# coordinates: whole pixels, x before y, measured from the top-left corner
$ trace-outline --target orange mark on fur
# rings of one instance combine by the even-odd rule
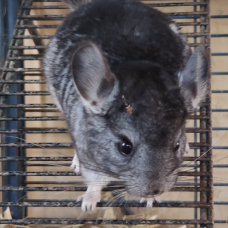
[[[124,94],[122,97],[124,101],[126,108],[127,111],[130,116],[132,113],[133,108],[132,107],[131,105],[127,104]]]

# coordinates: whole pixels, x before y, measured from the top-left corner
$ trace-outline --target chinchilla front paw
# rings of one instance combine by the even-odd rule
[[[156,197],[146,198],[142,198],[140,201],[140,203],[142,203],[146,201],[147,201],[147,206],[148,208],[152,208],[153,207],[153,203],[155,202],[159,203],[160,201],[159,196],[154,196]]]
[[[72,163],[70,167],[73,169],[74,169],[74,170],[76,174],[80,174],[80,166],[78,158],[76,152],[73,158]]]
[[[101,191],[100,187],[88,187],[87,191],[83,195],[78,197],[77,200],[78,201],[82,201],[81,207],[83,212],[90,211],[94,211],[96,207],[98,201],[99,203],[101,199]]]

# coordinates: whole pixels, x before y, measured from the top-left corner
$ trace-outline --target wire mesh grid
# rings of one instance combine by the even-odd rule
[[[111,191],[120,187],[111,185],[104,189],[103,199],[98,205],[98,212],[93,215],[83,214],[80,210],[80,202],[76,202],[76,197],[82,194],[86,189],[81,180],[69,167],[73,154],[72,146],[64,120],[53,103],[46,86],[41,63],[45,47],[61,22],[69,11],[65,5],[57,0],[23,0],[19,12],[13,37],[2,73],[0,84],[1,88],[0,92],[1,100],[0,106],[2,123],[0,133],[2,134],[0,147],[2,155],[0,159],[2,170],[0,174],[2,178],[2,185],[0,189],[2,193],[2,201],[0,205],[4,210],[9,206],[13,219],[1,219],[0,224],[17,224],[21,225],[40,224],[89,224],[150,225],[157,224],[163,226],[187,224],[191,227],[213,227],[213,193],[211,135],[211,101],[210,96],[202,105],[188,120],[187,129],[191,152],[185,157],[183,166],[188,165],[184,172],[179,173],[180,178],[171,192],[164,195],[161,203],[156,203],[153,209],[148,210],[145,203],[141,203],[136,199],[115,200],[112,204],[107,200],[113,197]],[[197,47],[200,43],[210,48],[210,40],[228,36],[227,34],[210,34],[210,0],[177,0],[173,1],[169,0],[152,1],[143,1],[149,5],[169,14],[183,29],[192,48]],[[228,53],[214,52],[212,57],[227,56]],[[228,75],[228,72],[212,72],[212,76]],[[227,109],[212,109],[213,113],[227,112]],[[228,149],[228,147],[215,145],[213,149],[218,150]],[[227,16],[216,15],[211,16],[211,20],[216,20]],[[213,90],[212,93],[226,94],[227,90]],[[105,213],[109,210],[114,208],[115,216]],[[227,219],[215,220],[216,224],[225,223]],[[215,164],[214,168],[223,168],[227,165]],[[218,127],[212,129],[226,131],[228,128]],[[228,185],[224,183],[215,183],[216,186]],[[215,205],[222,205],[226,202],[215,202]],[[188,216],[184,215],[185,211]]]

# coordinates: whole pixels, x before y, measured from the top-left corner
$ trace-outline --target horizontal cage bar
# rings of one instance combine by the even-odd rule
[[[169,225],[176,224],[186,225],[187,224],[198,224],[203,225],[212,224],[212,221],[206,220],[199,220],[195,219],[189,220],[172,220],[168,219],[164,220],[146,220],[142,219],[136,220],[138,219],[132,220],[98,220],[100,219],[92,220],[82,220],[72,219],[60,218],[56,219],[46,218],[39,218],[37,219],[28,218],[24,219],[8,219],[10,220],[4,219],[0,220],[0,224],[15,224],[19,225],[40,224],[53,224],[51,225],[58,224],[90,224],[88,225],[95,224],[118,224],[131,225],[135,225],[144,224],[142,225],[151,224],[165,224]]]
[[[10,202],[4,203],[0,202],[0,207],[9,207],[13,206],[20,207],[81,207],[81,202],[72,201],[70,202],[49,202],[45,201],[43,202],[24,202],[20,203]],[[155,203],[154,202],[153,207],[167,207],[196,208],[209,208],[211,204],[197,203]],[[146,207],[146,203],[132,202],[130,202],[124,201],[120,203],[116,202],[105,201],[107,202],[99,202],[97,203],[97,207]]]
[[[61,156],[63,157],[0,157],[0,162],[5,161],[72,161],[73,157],[65,157]],[[183,160],[186,161],[207,161],[210,159],[207,157],[184,157]]]
[[[17,147],[34,148],[40,148],[45,147],[54,148],[59,147],[63,148],[72,147],[72,143],[2,143],[1,142],[0,147]],[[211,146],[207,143],[190,142],[189,145],[191,147],[206,147]]]
[[[80,176],[72,172],[26,172],[20,171],[16,172],[10,172],[4,171],[6,172],[0,172],[0,176]],[[209,176],[211,175],[210,172],[179,172],[178,175],[181,176]]]

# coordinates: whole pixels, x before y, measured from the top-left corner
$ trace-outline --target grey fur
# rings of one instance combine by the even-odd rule
[[[69,15],[48,45],[44,59],[44,69],[50,91],[58,108],[62,111],[69,129],[75,150],[75,156],[72,164],[73,168],[80,163],[80,170],[88,188],[87,192],[81,197],[83,210],[93,210],[100,199],[100,191],[109,181],[117,178],[121,180],[130,194],[143,197],[148,199],[171,189],[176,182],[178,170],[182,162],[184,153],[188,150],[187,141],[185,133],[185,122],[187,114],[202,101],[205,96],[208,78],[206,55],[201,47],[196,50],[190,59],[190,49],[185,39],[174,23],[164,15],[139,3],[122,0],[108,0],[89,4],[80,8]],[[145,26],[142,21],[151,25],[151,19],[146,20],[145,18],[152,18],[153,14],[158,14],[161,25],[154,29],[164,29],[162,37],[149,35],[144,31]],[[133,153],[128,156],[122,154],[120,149],[121,141],[126,138],[133,144]],[[169,50],[162,47],[154,53],[147,53],[149,49],[156,48],[166,39],[176,47]],[[112,25],[113,18],[109,15],[112,10],[119,12],[119,9],[126,13],[114,14],[116,22]],[[135,17],[134,15],[139,15],[139,21],[134,30],[130,29]],[[125,102],[132,108],[132,114],[127,111]],[[178,142],[180,146],[178,150],[173,150]],[[91,191],[98,191],[91,199]],[[125,21],[117,18],[124,14]],[[138,13],[139,8],[147,14]],[[105,11],[99,11],[106,4]],[[77,4],[72,8],[78,8]],[[122,100],[123,94],[126,100]],[[148,48],[143,49],[146,44]],[[155,31],[155,35],[160,33]],[[143,42],[148,39],[148,43]],[[130,48],[135,48],[133,52]]]
[[[66,3],[71,11],[77,10],[81,5],[91,2],[93,0],[61,0],[61,1]]]

